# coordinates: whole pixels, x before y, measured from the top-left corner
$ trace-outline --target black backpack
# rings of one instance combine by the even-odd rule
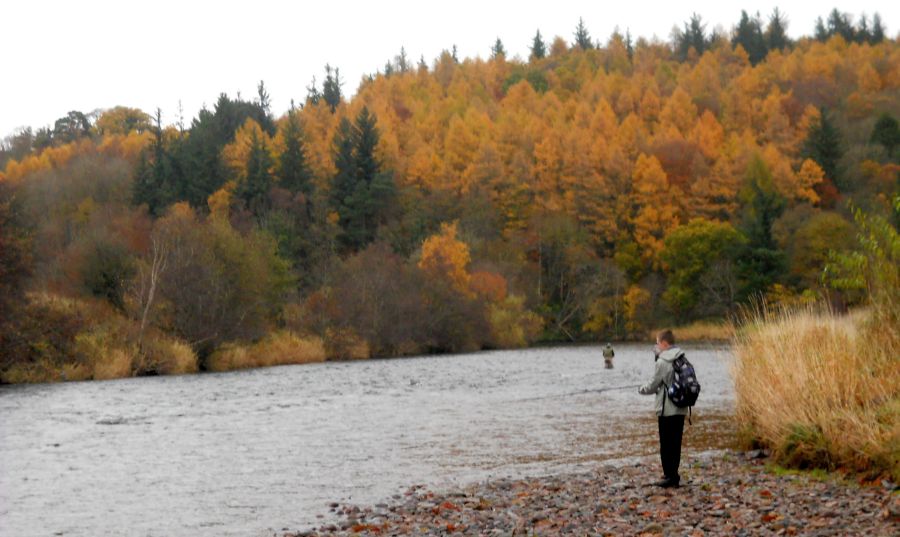
[[[682,352],[677,356],[673,363],[674,376],[671,385],[667,386],[667,393],[668,397],[676,406],[684,408],[694,406],[698,398],[700,391],[700,385],[696,377],[695,369]]]

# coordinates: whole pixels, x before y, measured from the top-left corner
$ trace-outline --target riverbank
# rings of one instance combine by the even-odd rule
[[[900,493],[892,482],[884,481],[864,485],[830,474],[781,472],[770,467],[760,451],[744,453],[727,450],[688,455],[682,462],[682,488],[662,489],[647,485],[660,478],[657,457],[644,457],[628,465],[604,465],[588,473],[511,480],[503,479],[474,484],[455,490],[435,491],[417,484],[390,502],[369,506],[330,504],[330,514],[338,520],[311,529],[284,532],[283,537],[413,535],[688,535],[692,536],[727,535],[855,535],[878,536],[897,535],[900,530]]]

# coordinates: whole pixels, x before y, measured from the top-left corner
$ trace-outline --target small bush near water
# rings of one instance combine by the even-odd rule
[[[206,366],[209,371],[225,371],[248,368],[268,366],[322,362],[326,360],[325,346],[320,338],[302,338],[291,332],[281,331],[268,336],[260,341],[251,345],[233,344],[226,344],[207,358]]]

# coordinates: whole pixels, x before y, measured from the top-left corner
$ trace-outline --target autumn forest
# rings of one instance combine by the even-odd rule
[[[568,37],[534,36],[528,59],[508,57],[502,39],[485,45],[486,58],[459,58],[453,45],[432,61],[408,58],[404,49],[359,84],[351,99],[338,66],[326,66],[286,111],[273,111],[264,82],[252,98],[224,94],[194,118],[163,125],[160,112],[118,106],[91,113],[72,111],[48,127],[15,131],[0,148],[0,381],[17,382],[165,374],[300,362],[516,347],[542,342],[644,339],[653,328],[726,318],[753,303],[792,304],[825,301],[844,309],[865,300],[864,284],[829,276],[828,260],[859,247],[853,211],[861,210],[900,224],[900,126],[900,46],[878,17],[854,17],[834,11],[815,22],[813,36],[789,40],[786,17],[777,11],[766,16],[742,14],[727,34],[711,31],[699,14],[678,25],[669,42],[632,37],[627,31],[598,39],[581,19]]]

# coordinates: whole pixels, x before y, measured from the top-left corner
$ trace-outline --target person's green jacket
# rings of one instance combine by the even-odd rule
[[[656,361],[654,376],[651,381],[639,388],[639,393],[646,395],[656,394],[656,404],[655,408],[657,416],[662,416],[687,415],[689,409],[677,407],[668,397],[666,391],[666,387],[672,383],[674,376],[673,362],[683,351],[677,347],[673,346],[661,353]]]

